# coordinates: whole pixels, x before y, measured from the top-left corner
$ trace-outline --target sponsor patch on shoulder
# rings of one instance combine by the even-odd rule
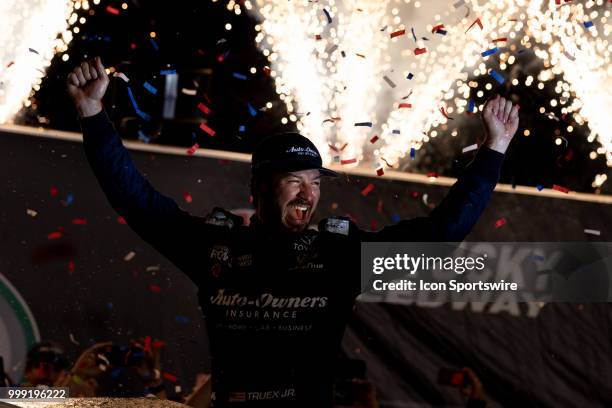
[[[325,222],[324,227],[324,231],[332,233],[340,234],[349,236],[349,220],[337,218],[328,218]]]
[[[222,226],[230,228],[234,228],[234,222],[231,217],[228,216],[224,210],[218,209],[214,209],[206,218],[206,224],[209,224],[218,226]]]

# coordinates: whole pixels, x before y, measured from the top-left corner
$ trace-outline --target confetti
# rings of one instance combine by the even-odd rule
[[[330,14],[327,10],[328,9],[323,8],[323,11],[327,19],[328,24],[331,24],[332,22],[332,18]]]
[[[177,382],[177,377],[171,374],[163,372],[163,378],[169,381],[173,382]]]
[[[74,196],[72,194],[68,194],[66,198],[66,200],[63,200],[61,201],[62,205],[67,206],[71,205],[74,200]]]
[[[120,216],[117,218],[117,222],[120,224],[127,225],[127,223],[123,217]]]
[[[501,74],[500,74],[496,71],[492,69],[490,73],[490,74],[499,84],[503,84],[505,81],[505,80]]]
[[[413,160],[415,157],[416,152],[415,148],[411,148],[410,151],[410,158]]]
[[[426,53],[427,49],[425,48],[415,48],[414,53],[416,54],[414,55],[419,55],[425,53]]]
[[[184,316],[177,315],[176,317],[175,315],[175,320],[176,322],[184,324],[188,324],[189,322],[189,318]]]
[[[361,193],[364,197],[368,195],[375,187],[374,184],[370,183],[361,191]]]
[[[400,130],[398,129],[393,129],[392,132],[392,134],[399,134],[397,135],[401,134]]]
[[[205,115],[209,115],[211,113],[211,109],[209,108],[204,104],[200,102],[199,104],[198,102],[197,108],[202,111]]]
[[[72,220],[72,224],[75,225],[87,225],[87,219],[83,218],[75,218]]]
[[[485,51],[481,53],[482,57],[486,57],[490,55],[494,54],[498,52],[498,48],[496,47]]]
[[[537,185],[536,187],[538,191],[544,190],[542,189],[545,188],[541,185]]]
[[[376,135],[375,135],[370,139],[370,143],[372,143],[372,144],[379,140],[379,137]]]
[[[450,120],[454,120],[453,118],[449,117],[444,108],[445,107],[442,107],[439,109],[443,116],[448,119]]]
[[[129,79],[124,73],[120,72],[115,72],[113,75],[113,77],[118,77],[124,81],[124,82],[128,83],[129,81]]]
[[[124,261],[128,262],[134,258],[136,254],[134,251],[131,251],[125,255],[123,259],[124,259]]]
[[[195,96],[197,94],[197,90],[195,89],[182,88],[181,91],[183,94],[191,96]]]
[[[341,165],[343,165],[352,164],[357,162],[357,160],[358,159],[355,158],[351,159],[341,160]]]
[[[151,343],[152,339],[151,336],[146,336],[144,340],[143,351],[145,352],[149,352],[151,349]]]
[[[108,14],[119,15],[120,13],[120,11],[116,8],[113,7],[109,5],[109,6],[106,7],[106,12],[110,13]]]
[[[57,196],[58,192],[58,190],[55,186],[51,186],[50,189],[50,195],[54,197]]]
[[[77,341],[72,333],[69,333],[69,338],[72,343],[76,345],[80,345],[81,344]]]
[[[189,192],[184,192],[183,195],[184,200],[188,203],[192,203],[193,199]]]
[[[358,122],[353,125],[355,126],[371,127],[370,128],[372,127],[372,122]]]
[[[473,144],[471,145],[466,147],[462,149],[462,153],[466,153],[471,151],[479,149],[478,148],[478,144]]]
[[[75,269],[75,265],[74,261],[70,260],[68,264],[68,268],[69,274],[73,274]]]
[[[589,229],[584,229],[584,233],[593,235],[600,236],[600,234],[601,234],[599,230]]]
[[[244,125],[240,125],[239,128],[239,132],[241,133],[245,132],[246,128]]]
[[[333,117],[325,119],[322,123],[324,123],[329,122],[334,123],[341,120],[341,118],[339,117]]]
[[[559,191],[563,193],[569,193],[570,190],[567,188],[559,185],[553,184],[553,189]]]
[[[414,31],[414,28],[411,28],[411,32],[414,40],[416,43],[417,39]]]
[[[160,70],[160,75],[174,75],[176,74],[176,70],[174,69],[167,69],[165,70]]]
[[[157,285],[153,284],[149,284],[148,287],[149,291],[153,292],[154,293],[160,293],[161,291],[161,287]]]
[[[447,34],[447,31],[445,30],[441,30],[441,29],[436,31],[436,34],[445,35]],[[425,40],[429,40],[425,37],[421,37]]]
[[[150,141],[150,139],[142,130],[138,130],[138,139],[143,142],[145,143],[149,143]]]
[[[28,48],[29,52],[36,53],[34,54],[40,55],[39,52],[32,48]]]
[[[151,44],[155,51],[159,51],[159,47],[157,43],[153,38],[149,38]]]
[[[216,133],[214,130],[209,127],[204,123],[201,123],[199,128],[208,134],[212,137],[214,137]]]
[[[144,82],[143,87],[152,94],[155,95],[157,94],[157,89],[153,86],[147,82]]]
[[[411,73],[410,72],[407,76],[407,79],[410,80],[413,78],[413,74]]]
[[[396,86],[396,84],[389,78],[386,75],[382,77],[388,85],[392,88],[395,88]]]
[[[422,197],[422,201],[427,207],[428,205],[428,194],[426,193],[425,194],[424,193]]]
[[[570,54],[566,51],[563,52],[563,53],[569,60],[574,61],[575,61],[575,57]]]
[[[402,30],[398,30],[390,34],[390,38],[394,38],[405,34],[405,29],[400,29]]]
[[[193,155],[199,147],[199,145],[200,144],[196,143],[194,145],[189,148],[186,152],[189,155]]]
[[[27,215],[28,215],[32,217],[36,217],[37,213],[37,211],[30,209],[26,209],[26,211]]]
[[[400,110],[402,108],[412,108],[412,104],[408,103],[400,103],[399,106]]]
[[[428,172],[427,175],[430,179],[434,179],[438,177],[438,173],[436,172]]]
[[[393,214],[391,217],[391,221],[395,223],[399,222],[401,219],[401,217],[397,214]]]
[[[585,28],[589,28],[593,27],[593,25],[592,21],[586,21],[588,22],[584,22],[583,24]]]
[[[507,37],[502,37],[492,40],[493,43],[501,42],[505,42],[507,41]]]
[[[505,218],[500,218],[502,219],[498,219],[495,223],[495,227],[496,229],[501,227],[507,223],[505,222],[507,222]]]
[[[466,34],[476,23],[480,28],[482,30],[483,30],[483,26],[481,22],[480,18],[477,18],[468,28],[465,32]]]
[[[468,110],[466,110],[470,113],[474,113],[475,105],[475,101],[471,99],[470,98],[468,106]]]
[[[62,237],[62,233],[58,231],[50,233],[47,236],[48,239],[50,240],[54,239],[58,239]]]
[[[246,75],[236,72],[234,72],[233,75],[233,77],[241,80],[247,80],[247,79]]]
[[[438,25],[437,25],[433,27],[431,32],[434,33],[435,33],[439,30],[444,28],[444,24],[440,24]]]
[[[247,103],[248,109],[251,116],[254,117],[257,115],[257,110],[249,103]]]
[[[160,348],[165,346],[166,344],[165,342],[160,340],[155,340],[157,341],[153,341],[152,346],[155,348]]]
[[[146,113],[141,111],[138,106],[134,97],[131,87],[128,86],[127,88],[129,96],[135,111],[142,119],[146,121],[150,121],[151,117],[147,114]]]

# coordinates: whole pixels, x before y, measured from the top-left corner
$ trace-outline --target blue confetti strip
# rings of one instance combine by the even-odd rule
[[[150,41],[152,45],[155,50],[155,51],[159,51],[159,47],[158,45],[153,38],[150,38]]]
[[[236,72],[234,72],[233,75],[233,77],[241,80],[247,80],[247,79],[246,75]]]
[[[445,30],[440,30],[442,29],[438,30],[437,29],[436,34],[446,35],[447,33],[447,31]]]
[[[398,135],[400,134],[400,130],[399,129],[396,129],[392,130],[393,135],[394,134],[398,134]]]
[[[407,77],[408,80],[411,80],[413,78],[413,74],[411,73],[409,73]]]
[[[168,69],[166,70],[160,70],[160,75],[171,75],[176,74],[176,70],[174,69]]]
[[[239,132],[245,132],[245,127],[244,125],[240,125],[239,128]]]
[[[175,320],[176,322],[184,324],[188,324],[189,322],[189,318],[184,316],[177,315],[176,317],[175,315]]]
[[[257,114],[257,110],[249,103],[247,103],[248,108],[251,115],[251,116],[255,117]]]
[[[415,158],[416,152],[415,148],[411,148],[410,151],[410,158],[413,159]]]
[[[330,24],[332,23],[332,18],[328,11],[324,8],[323,11],[327,19],[329,25]]]
[[[411,28],[412,35],[415,42],[417,41],[417,39],[413,28]]]
[[[394,222],[398,222],[402,219],[401,218],[399,215],[395,214],[394,213],[391,217],[391,221]]]
[[[65,201],[65,205],[68,206],[74,201],[74,196],[72,194],[68,194]]]
[[[358,122],[353,125],[355,126],[361,126],[372,127],[372,122]]]
[[[151,93],[151,94],[156,95],[157,93],[157,89],[153,86],[147,82],[146,81],[143,85],[145,89]]]
[[[499,84],[503,84],[505,81],[505,80],[497,71],[493,70],[491,70],[490,74]]]
[[[544,190],[542,189],[545,188],[541,185],[537,185],[536,187],[538,191]]]
[[[473,113],[474,113],[475,105],[475,101],[471,99],[470,98],[468,108],[468,112]]]
[[[151,116],[144,112],[140,110],[137,104],[130,86],[127,87],[129,97],[130,97],[133,106],[138,116],[142,118],[142,119],[146,121],[150,121],[151,120]]]
[[[585,28],[589,28],[593,26],[593,22],[591,21],[586,21],[588,22],[584,22],[583,24]]]
[[[138,138],[139,140],[145,142],[143,143],[148,143],[150,142],[150,138],[144,134],[145,133],[141,130],[138,130]]]
[[[493,48],[481,53],[482,57],[485,57],[494,54],[498,52],[498,48],[496,47],[494,48]]]
[[[112,370],[111,375],[112,378],[115,379],[122,373],[123,369],[124,368],[119,367]]]
[[[113,308],[113,303],[109,302],[108,304],[107,302],[107,307],[109,310]]]

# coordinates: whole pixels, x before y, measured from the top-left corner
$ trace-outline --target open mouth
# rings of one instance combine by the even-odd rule
[[[289,207],[290,213],[293,217],[295,219],[300,222],[302,222],[307,219],[307,214],[308,214],[310,210],[310,206],[301,204],[290,204]]]

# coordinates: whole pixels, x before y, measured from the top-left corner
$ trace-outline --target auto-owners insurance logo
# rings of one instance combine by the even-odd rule
[[[6,278],[0,272],[0,355],[4,360],[4,365],[6,373],[15,381],[19,381],[21,375],[23,371],[26,355],[29,348],[35,343],[40,341],[39,331],[35,320],[28,306],[19,293]]]

